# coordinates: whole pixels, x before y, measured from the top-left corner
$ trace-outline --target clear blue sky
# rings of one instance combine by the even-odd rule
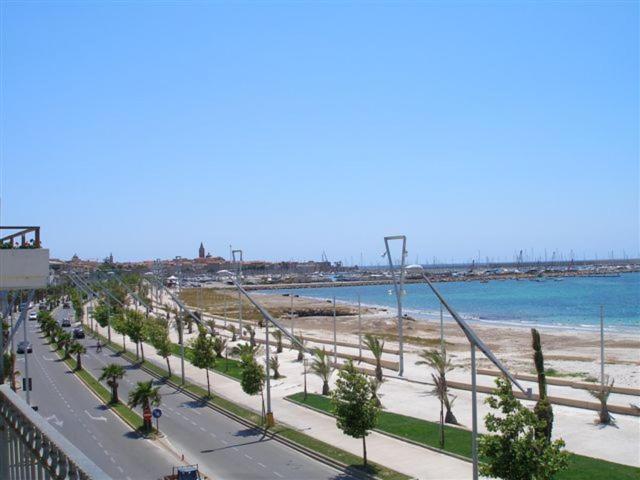
[[[195,256],[201,240],[212,254],[227,255],[229,243],[244,249],[247,259],[319,259],[324,249],[331,260],[379,262],[385,234],[407,234],[409,257],[465,260],[476,256],[512,259],[514,251],[535,249],[535,256],[558,249],[578,256],[639,255],[639,2],[600,2],[190,2],[2,2],[1,223],[39,224],[53,257],[101,258],[112,252],[117,260]]]

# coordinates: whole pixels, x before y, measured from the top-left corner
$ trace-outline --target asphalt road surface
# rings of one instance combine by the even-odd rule
[[[69,369],[50,348],[40,332],[36,321],[28,321],[28,339],[33,345],[33,353],[29,354],[29,374],[32,379],[31,405],[37,405],[39,414],[48,421],[69,440],[109,475],[115,479],[138,480],[160,478],[170,473],[172,466],[179,463],[164,449],[159,447],[156,443],[139,437],[113,413],[105,407]],[[17,355],[16,367],[23,375],[25,371],[24,355]],[[21,327],[15,338],[20,342],[23,338],[23,332]],[[20,392],[21,396],[25,397],[25,392]]]
[[[263,437],[259,431],[249,428],[209,408],[204,404],[157,380],[105,347],[100,353],[96,352],[96,340],[88,336],[82,342],[88,350],[83,357],[83,367],[96,377],[100,376],[103,367],[110,363],[122,364],[127,370],[125,378],[120,381],[119,395],[124,401],[137,382],[152,380],[161,388],[162,401],[160,407],[163,413],[158,426],[178,453],[183,453],[190,463],[197,463],[204,472],[216,480],[251,479],[277,479],[306,480],[355,479],[355,477],[326,465],[273,440]],[[161,468],[157,468],[144,474],[139,474],[155,462],[147,453],[139,454],[127,448],[116,451],[112,448],[110,452],[117,462],[120,456],[127,457],[125,473],[133,479],[156,478],[156,471],[166,472],[167,454]],[[96,407],[93,401],[94,409],[88,416],[81,408],[84,423],[99,428],[110,423],[92,419],[106,414]],[[63,317],[72,315],[72,310],[56,310],[53,316],[60,322]],[[54,365],[55,361],[46,362],[41,355],[40,362],[47,371]],[[68,438],[81,448],[86,439]],[[90,458],[95,459],[100,453],[83,450]],[[60,369],[63,376],[70,377],[64,364]],[[123,433],[112,433],[108,435],[115,439],[121,438]],[[68,408],[63,401],[56,409]],[[30,322],[33,330],[37,329],[37,322]],[[43,351],[43,346],[37,345],[37,351]],[[79,379],[67,378],[78,384]],[[55,414],[55,409],[44,416]],[[57,392],[53,386],[52,393],[57,396]],[[52,352],[47,358],[55,358]],[[104,463],[97,463],[103,468]],[[110,473],[114,470],[105,470]]]

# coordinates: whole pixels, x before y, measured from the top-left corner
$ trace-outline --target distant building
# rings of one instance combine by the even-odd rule
[[[199,251],[198,258],[203,259],[205,258],[205,249],[203,243],[201,242],[199,249]]]

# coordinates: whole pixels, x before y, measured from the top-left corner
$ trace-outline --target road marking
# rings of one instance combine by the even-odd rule
[[[252,460],[254,459],[250,456],[246,454],[244,454],[244,457],[250,460]]]
[[[277,472],[276,471],[272,472],[277,476],[281,478],[283,478],[283,476]]]
[[[200,430],[204,432],[206,431],[205,428],[201,427],[200,426]]]
[[[123,473],[124,473],[124,471],[122,467],[120,466],[117,467],[120,472]]]
[[[262,467],[262,468],[266,468],[267,467],[263,464],[259,462],[258,461],[258,465]]]
[[[114,458],[113,457],[109,457],[111,462],[115,464],[116,462]]]
[[[102,443],[101,442],[97,442],[97,444],[100,448],[104,448]]]
[[[45,418],[45,420],[46,420],[58,426],[58,427],[62,427],[62,426],[64,422],[63,421],[58,419],[56,415],[55,414]]]
[[[85,408],[84,412],[93,420],[102,421],[107,422],[107,420],[104,416],[96,417],[92,416]]]
[[[223,444],[224,443],[226,445],[228,445],[228,442],[224,440],[221,440]]]
[[[214,433],[210,433],[210,435],[214,438],[216,438],[216,435]]]

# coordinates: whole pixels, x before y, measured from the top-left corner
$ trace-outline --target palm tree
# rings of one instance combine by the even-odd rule
[[[77,370],[82,370],[82,362],[81,355],[86,353],[86,348],[81,343],[77,342],[72,342],[69,348],[69,353],[71,354],[75,354],[77,359],[76,361],[77,363]]]
[[[227,345],[227,340],[219,336],[217,336],[214,340],[213,347],[216,354],[217,358],[222,358],[223,356],[222,354],[225,349]]]
[[[58,347],[64,349],[64,357],[65,359],[69,357],[69,348],[74,338],[68,332],[64,331],[58,335],[57,343]]]
[[[372,396],[374,401],[379,408],[383,408],[380,398],[379,394],[379,390],[381,386],[384,381],[380,381],[375,378],[370,381],[372,393]]]
[[[228,328],[232,335],[231,342],[235,342],[237,338],[236,337],[236,328],[234,325],[230,325]]]
[[[99,377],[99,381],[106,380],[107,385],[111,387],[112,396],[111,399],[111,403],[119,403],[118,392],[118,380],[123,378],[126,372],[123,366],[113,363],[103,367],[101,376]]]
[[[381,382],[383,378],[381,362],[381,358],[383,353],[384,345],[384,341],[382,341],[377,337],[371,334],[365,334],[365,343],[366,345],[372,353],[376,361],[375,374],[377,380]]]
[[[245,328],[247,331],[249,335],[249,340],[251,347],[255,347],[255,340],[256,330],[250,326],[246,326]]]
[[[276,353],[282,353],[283,349],[282,340],[283,336],[281,331],[278,329],[271,333],[272,335],[276,340]]]
[[[234,346],[231,352],[233,356],[234,355],[238,357],[242,360],[255,358],[257,352],[259,347],[255,346],[251,346],[249,343],[244,343]]]
[[[614,385],[614,379],[609,383],[608,375],[602,385],[595,389],[588,390],[590,394],[600,402],[600,410],[598,416],[598,423],[605,425],[611,424],[614,421],[608,410],[608,399]]]
[[[446,374],[455,368],[446,355],[446,350],[443,355],[438,349],[423,350],[419,355],[423,359],[415,363],[418,365],[426,365],[433,369],[436,373],[431,374],[435,386],[432,392],[440,400],[441,404],[446,410],[446,415],[444,418],[444,423],[458,424],[457,420],[452,411],[452,406],[455,400],[455,396],[449,395]]]
[[[269,366],[272,371],[273,369],[273,379],[279,379],[281,376],[279,372],[280,364],[277,355],[272,357],[271,357],[269,361]]]
[[[304,336],[300,333],[297,335],[293,337],[299,342],[291,345],[291,348],[293,348],[297,349],[298,353],[297,357],[297,361],[301,362],[303,360],[304,356],[304,349],[300,345],[304,346],[305,342]]]
[[[143,412],[150,412],[152,404],[154,406],[160,405],[161,397],[160,392],[159,394],[160,387],[153,387],[153,379],[145,382],[138,382],[135,388],[129,392],[129,400],[128,404],[132,409],[141,405]],[[144,419],[144,426],[146,430],[151,430],[151,420]]]
[[[331,375],[333,371],[333,367],[331,366],[330,361],[325,349],[321,350],[323,351],[317,350],[314,352],[316,357],[313,361],[310,367],[311,372],[315,374],[322,379],[323,383],[322,391],[322,395],[329,395],[330,392],[329,387],[329,380]]]

